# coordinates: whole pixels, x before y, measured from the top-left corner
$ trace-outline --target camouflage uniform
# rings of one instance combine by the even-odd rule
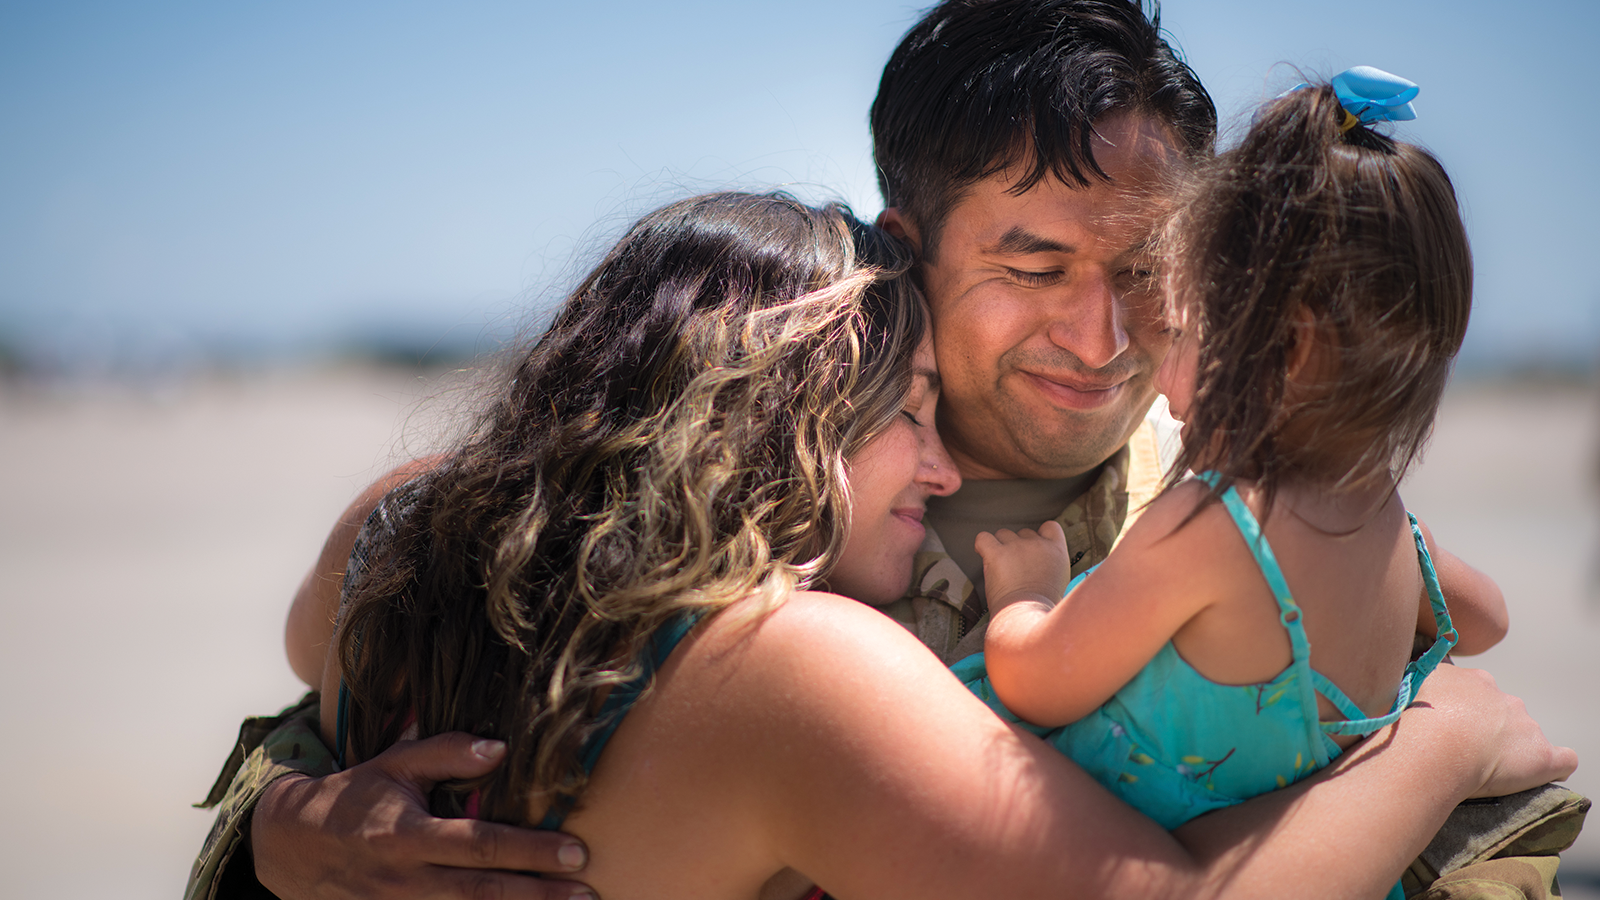
[[[1560,853],[1575,841],[1590,801],[1564,788],[1551,785],[1521,794],[1463,804],[1402,878],[1407,897],[1428,900],[1540,900],[1561,897],[1555,875]],[[203,807],[219,806],[218,818],[193,868],[185,900],[225,900],[266,895],[249,869],[228,866],[248,832],[249,817],[266,786],[277,777],[297,772],[318,776],[337,771],[331,755],[321,742],[315,693],[275,717],[246,719],[237,746]],[[1146,503],[1157,494],[1175,442],[1165,417],[1154,412],[1102,469],[1092,486],[1056,518],[1065,531],[1074,576],[1103,560]],[[880,608],[912,632],[947,664],[981,650],[988,617],[972,585],[931,530],[915,558],[912,583],[907,595]]]
[[[283,710],[276,716],[247,718],[242,725],[234,749],[206,799],[195,806],[203,808],[218,807],[218,815],[192,868],[184,900],[202,900],[272,896],[255,880],[253,866],[230,865],[241,847],[246,848],[242,858],[248,860],[248,832],[251,814],[268,784],[280,777],[297,773],[318,777],[338,771],[332,754],[322,742],[319,724],[320,708],[318,693],[310,692],[297,704]]]

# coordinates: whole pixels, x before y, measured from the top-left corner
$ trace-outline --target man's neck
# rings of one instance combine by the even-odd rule
[[[1098,467],[1084,474],[1062,479],[1021,479],[967,480],[954,495],[929,497],[925,519],[944,544],[945,549],[980,593],[983,589],[982,562],[974,547],[977,534],[982,531],[1037,529],[1043,522],[1055,518],[1092,485],[1101,472]]]

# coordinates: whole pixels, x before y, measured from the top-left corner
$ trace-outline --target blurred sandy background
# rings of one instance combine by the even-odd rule
[[[869,219],[880,209],[865,119],[885,59],[928,0],[686,1],[389,3],[372,0],[212,4],[173,0],[0,3],[0,372],[0,709],[6,713],[0,763],[14,781],[0,825],[0,898],[177,897],[212,816],[187,806],[205,795],[244,714],[272,712],[300,695],[280,648],[285,605],[337,513],[378,471],[433,445],[439,402],[413,412],[437,381],[395,369],[285,364],[357,352],[432,361],[489,347],[560,292],[625,222],[657,204],[703,190],[783,185],[809,200],[844,198]],[[1593,486],[1598,398],[1574,376],[1600,366],[1600,269],[1557,262],[1587,258],[1600,194],[1589,60],[1565,36],[1600,32],[1600,2],[1561,0],[1510,8],[1493,0],[1346,0],[1339,6],[1278,0],[1166,0],[1161,21],[1216,99],[1226,133],[1236,133],[1256,104],[1301,79],[1286,61],[1323,76],[1357,64],[1376,64],[1420,83],[1419,121],[1396,131],[1437,151],[1460,191],[1475,251],[1476,303],[1461,370],[1565,372],[1566,382],[1454,391],[1432,456],[1405,493],[1444,541],[1500,579],[1514,605],[1513,635],[1483,662],[1526,699],[1553,735],[1588,756],[1576,786],[1600,795],[1600,726],[1595,725],[1599,604],[1587,598],[1600,539]],[[1600,821],[1567,863],[1600,899]]]
[[[459,396],[417,404],[438,390],[439,380],[393,370],[326,368],[191,379],[158,387],[0,385],[0,595],[9,623],[0,636],[0,708],[7,712],[0,764],[13,781],[0,831],[0,895],[8,898],[177,897],[213,816],[188,806],[205,795],[245,714],[270,712],[298,697],[301,688],[284,661],[280,635],[287,602],[333,519],[355,493],[386,466],[436,444],[440,417],[459,404]],[[1571,783],[1591,796],[1600,794],[1600,725],[1593,691],[1600,682],[1600,610],[1589,595],[1599,533],[1591,474],[1595,461],[1597,396],[1582,384],[1457,385],[1446,400],[1431,454],[1403,493],[1443,542],[1499,579],[1513,606],[1513,630],[1502,646],[1480,658],[1506,688],[1521,695],[1555,740],[1576,747],[1587,762]],[[1567,856],[1567,897],[1600,898],[1600,824]]]

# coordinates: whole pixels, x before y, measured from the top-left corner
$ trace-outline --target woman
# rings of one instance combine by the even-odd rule
[[[1554,754],[1534,751],[1514,760],[1473,741],[1440,740],[1461,730],[1446,714],[1415,713],[1386,739],[1394,752],[1351,752],[1322,779],[1353,773],[1355,786],[1404,784],[1421,767],[1413,815],[1383,815],[1384,794],[1364,806],[1298,789],[1209,819],[1182,844],[1118,802],[1065,759],[1003,725],[900,626],[845,596],[889,600],[905,589],[925,499],[959,484],[933,426],[938,393],[921,303],[899,275],[906,260],[883,235],[835,208],[811,209],[782,196],[714,195],[681,202],[642,219],[573,295],[549,332],[520,364],[475,435],[385,502],[368,527],[374,554],[349,578],[348,605],[323,681],[325,697],[349,688],[347,752],[366,760],[415,728],[423,736],[457,729],[506,739],[505,762],[487,778],[454,786],[435,802],[508,822],[560,824],[589,844],[585,881],[606,898],[780,896],[813,881],[839,897],[965,897],[1023,893],[1111,896],[1297,893],[1309,877],[1324,896],[1376,896],[1391,884],[1458,798],[1539,784],[1562,773]],[[1470,677],[1442,679],[1450,700],[1487,695]],[[652,686],[618,718],[610,708],[654,667]],[[1502,703],[1487,718],[1489,731],[1526,735]],[[328,596],[309,591],[295,620],[315,622]],[[620,722],[591,771],[586,758],[603,726]],[[1353,852],[1315,851],[1328,834],[1348,835]],[[324,733],[340,732],[341,716],[328,704]]]

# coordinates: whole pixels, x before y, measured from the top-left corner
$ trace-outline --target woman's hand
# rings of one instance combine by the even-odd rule
[[[1471,797],[1503,796],[1569,777],[1579,764],[1576,753],[1570,748],[1553,745],[1528,713],[1521,699],[1500,691],[1489,672],[1447,664],[1441,665],[1428,677],[1413,706],[1426,707],[1445,719],[1438,724],[1457,734],[1476,751],[1483,781]]]
[[[327,777],[286,776],[267,788],[253,816],[250,837],[257,878],[280,898],[495,898],[530,900],[593,898],[593,892],[580,882],[539,878],[526,873],[573,873],[587,863],[587,850],[579,840],[563,833],[538,831],[467,819],[441,819],[428,814],[427,794],[437,780],[477,777],[494,769],[504,756],[505,744],[453,733],[396,745],[371,760]]]

